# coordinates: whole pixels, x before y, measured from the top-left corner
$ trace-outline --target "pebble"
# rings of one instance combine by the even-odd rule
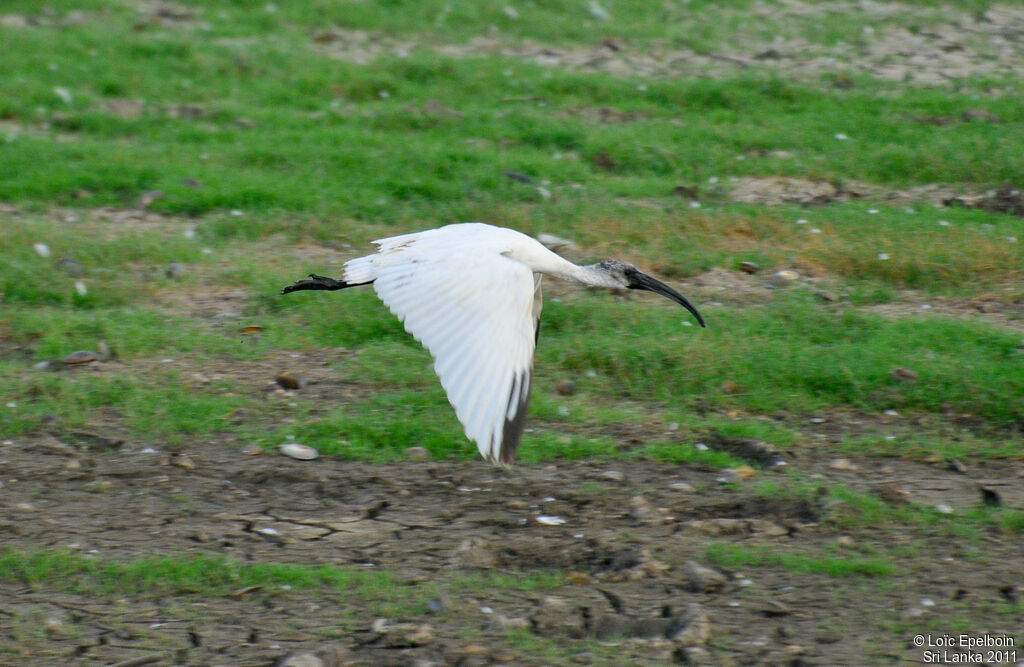
[[[601,478],[611,481],[620,482],[625,480],[625,475],[622,471],[611,469],[612,470],[607,470],[601,473]]]
[[[565,598],[554,596],[544,596],[539,604],[530,615],[529,620],[535,633],[542,636],[561,636],[579,639],[584,637],[586,632],[585,622],[581,614],[576,611]]]
[[[74,283],[75,291],[81,296],[86,296],[88,292],[87,287],[84,282],[80,280],[76,280]]]
[[[829,467],[834,470],[855,472],[859,468],[846,458],[834,458],[829,463]]]
[[[948,464],[950,469],[960,474],[966,474],[968,470],[967,466],[964,463],[957,459],[951,459]]]
[[[722,573],[712,568],[707,567],[700,564],[695,561],[691,560],[685,563],[682,569],[682,574],[686,581],[689,590],[698,593],[715,592],[723,589],[727,582],[727,577]]]
[[[645,497],[637,495],[630,499],[630,515],[638,521],[645,523],[654,523],[661,522],[663,516]]]
[[[675,620],[674,626],[679,628],[668,637],[678,646],[689,647],[698,646],[707,642],[711,634],[711,624],[707,613],[699,604],[690,602],[686,605],[686,609],[681,618]]]
[[[757,273],[760,269],[760,266],[756,263],[752,261],[742,261],[740,264],[740,268],[744,273],[751,274]]]
[[[740,479],[748,479],[754,477],[756,474],[756,470],[752,467],[748,465],[742,465],[729,470],[733,475]]]
[[[69,275],[76,277],[82,277],[85,273],[85,269],[81,262],[71,258],[64,257],[57,261],[56,266]]]
[[[847,535],[842,535],[837,538],[836,543],[839,546],[845,548],[851,548],[855,546],[855,540],[851,537]]]
[[[50,247],[45,243],[34,243],[33,247],[39,256],[45,258],[49,258],[51,254]]]
[[[185,273],[185,268],[183,264],[179,262],[170,262],[165,269],[166,278],[173,279],[181,278]]]
[[[575,382],[567,379],[560,379],[555,384],[555,389],[558,394],[564,396],[568,396],[575,393]]]
[[[402,648],[422,646],[431,643],[435,640],[435,631],[430,624],[399,623],[393,624],[386,619],[379,618],[374,621],[372,628],[374,632],[381,635],[385,645],[392,648]]]
[[[485,538],[478,537],[471,537],[462,541],[453,553],[452,560],[457,566],[488,569],[495,567],[498,563],[498,554]]]
[[[691,492],[695,491],[695,487],[687,482],[683,481],[678,481],[670,484],[669,487],[674,490],[685,492]]]
[[[304,388],[308,383],[306,378],[289,373],[281,373],[275,377],[275,382],[283,388],[290,390],[295,390]]]
[[[731,395],[740,394],[746,392],[746,387],[728,378],[722,381],[721,388],[723,393]]]
[[[889,372],[890,378],[903,383],[912,384],[916,382],[919,378],[918,374],[913,370],[903,367],[894,367]]]
[[[284,659],[279,663],[280,667],[325,667],[324,661],[319,657],[312,653],[306,652],[290,656]]]
[[[535,518],[537,522],[543,525],[554,526],[565,524],[567,520],[559,516],[549,515],[539,515]]]
[[[97,352],[89,350],[78,350],[66,355],[62,360],[63,363],[68,365],[83,364],[101,360],[101,355]]]
[[[800,279],[799,273],[790,269],[783,269],[771,275],[771,283],[776,286],[786,286],[796,282]]]
[[[315,449],[306,445],[295,443],[286,443],[279,446],[281,453],[291,458],[299,460],[313,460],[319,457],[319,452]]]
[[[426,448],[421,446],[410,446],[404,450],[406,457],[415,461],[422,461],[429,460],[431,457],[430,451]]]

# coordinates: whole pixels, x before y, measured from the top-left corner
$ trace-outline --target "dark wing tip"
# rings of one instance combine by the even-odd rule
[[[498,457],[498,462],[507,465],[512,464],[515,460],[525,426],[531,389],[531,369],[527,370],[519,374],[513,382],[508,403],[508,408],[516,407],[512,418],[505,420],[502,435],[502,440]]]

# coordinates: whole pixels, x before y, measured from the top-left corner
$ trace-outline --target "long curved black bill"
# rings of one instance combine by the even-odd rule
[[[631,272],[626,276],[630,281],[627,287],[631,289],[640,289],[654,292],[662,295],[678,303],[684,307],[694,315],[701,327],[706,327],[705,321],[700,313],[694,305],[679,293],[667,285],[656,279],[639,271]]]

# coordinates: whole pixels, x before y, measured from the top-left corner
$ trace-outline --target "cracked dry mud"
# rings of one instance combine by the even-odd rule
[[[699,614],[690,629],[708,640],[699,653],[713,664],[837,664],[856,653],[878,659],[911,659],[906,642],[876,643],[882,619],[898,622],[925,597],[936,602],[929,615],[951,614],[963,598],[976,602],[983,627],[1013,632],[1023,619],[991,614],[991,608],[1019,589],[1024,571],[1020,541],[993,532],[978,553],[919,526],[891,534],[868,527],[842,533],[859,545],[837,555],[859,556],[893,544],[913,545],[912,555],[884,580],[830,577],[775,568],[720,568],[726,576],[720,584],[692,586],[690,560],[709,566],[704,551],[709,540],[813,550],[829,549],[841,534],[826,519],[829,509],[815,499],[759,499],[747,485],[726,486],[715,481],[721,472],[699,466],[636,461],[601,465],[571,462],[502,468],[475,461],[369,464],[323,458],[309,463],[273,455],[243,456],[235,445],[212,443],[177,454],[146,451],[140,443],[93,442],[71,447],[47,435],[2,446],[0,461],[6,502],[0,532],[7,547],[67,549],[109,560],[158,555],[219,554],[247,563],[324,564],[392,572],[397,588],[370,600],[343,592],[273,586],[241,588],[225,598],[183,593],[76,595],[59,583],[31,587],[10,581],[0,583],[0,629],[18,664],[109,664],[148,657],[156,664],[266,665],[303,651],[317,652],[327,664],[414,664],[417,659],[443,664],[538,664],[506,637],[511,628],[574,643],[583,635],[616,643],[624,664],[657,664],[683,655],[672,641],[617,636],[661,632],[675,619]],[[854,459],[857,471],[831,469],[811,453],[790,452],[790,465],[883,497],[886,489],[898,488],[905,499],[931,504],[940,499],[961,510],[976,505],[980,485],[998,488],[1005,505],[1024,505],[1019,461],[970,466],[965,474],[936,465],[867,458]],[[552,566],[569,573],[567,583],[552,590],[462,585],[459,578],[478,572],[546,573]],[[386,612],[388,603],[411,596],[430,597],[429,611]],[[555,625],[544,612],[551,605],[566,611]],[[562,517],[562,525],[544,525],[541,515]]]

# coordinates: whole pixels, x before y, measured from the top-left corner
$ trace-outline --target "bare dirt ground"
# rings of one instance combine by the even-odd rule
[[[980,544],[954,544],[925,525],[898,531],[870,527],[842,532],[825,519],[832,510],[814,499],[764,500],[746,484],[723,485],[718,469],[640,461],[600,465],[566,462],[501,469],[481,462],[413,462],[379,465],[324,459],[307,463],[275,455],[244,456],[235,444],[214,442],[170,455],[143,444],[79,436],[38,436],[0,447],[5,510],[0,529],[6,547],[63,549],[107,559],[194,553],[225,555],[241,561],[339,565],[392,572],[400,590],[437,584],[430,611],[376,621],[390,593],[377,600],[313,589],[241,589],[226,597],[159,593],[92,595],[70,594],[64,585],[30,586],[0,583],[0,630],[21,664],[110,664],[269,665],[304,651],[317,652],[325,664],[538,664],[505,638],[511,628],[570,645],[586,637],[617,643],[623,665],[687,661],[698,664],[853,664],[920,659],[910,637],[968,603],[975,607],[976,631],[1019,633],[1024,617],[993,613],[996,606],[1023,593],[1024,548],[1017,539],[994,531]],[[1005,504],[1024,507],[1024,464],[1018,461],[973,465],[959,472],[940,465],[858,457],[837,469],[818,456],[793,451],[785,455],[790,465],[893,502],[947,503],[961,510],[981,503],[980,487],[995,489]],[[706,564],[705,547],[710,540],[815,551],[832,544],[840,557],[870,554],[872,549],[906,545],[908,556],[886,577],[833,577],[769,567],[740,568],[694,586],[687,561]],[[459,586],[458,577],[474,572],[547,572],[553,567],[569,573],[569,583],[551,591]],[[683,642],[663,638],[673,622],[688,624],[697,637]],[[909,628],[904,637],[881,631],[901,622]],[[562,525],[546,525],[545,515],[565,519]],[[591,661],[585,649],[576,661]]]

